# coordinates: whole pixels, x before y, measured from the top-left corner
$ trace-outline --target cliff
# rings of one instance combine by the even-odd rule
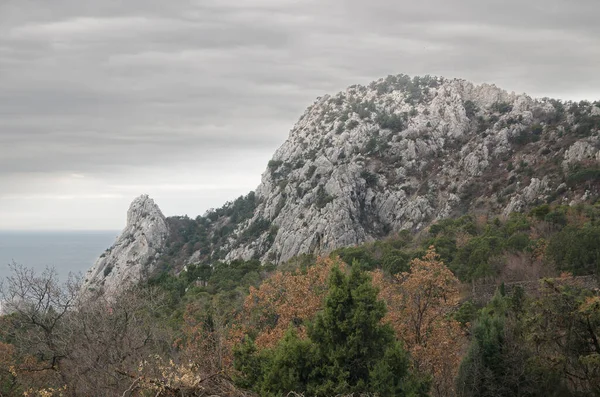
[[[168,233],[168,228],[166,219],[154,201],[146,195],[142,195],[134,200],[131,204],[127,214],[127,224],[113,246],[106,250],[86,274],[82,292],[100,291],[111,295],[130,285],[135,284],[155,271],[157,261],[163,252]]]
[[[509,93],[493,85],[476,85],[463,80],[399,75],[378,80],[367,86],[353,86],[342,92],[320,98],[306,110],[269,163],[256,191],[196,218],[173,217],[166,220],[151,200],[144,196],[132,204],[127,228],[117,242],[88,274],[87,287],[114,289],[121,281],[129,283],[166,264],[177,267],[190,263],[251,258],[279,263],[302,253],[322,254],[337,248],[374,240],[405,229],[417,231],[440,219],[470,212],[502,216],[544,203],[574,204],[583,201],[592,202],[598,199],[600,188],[600,103],[575,103],[549,99],[534,99],[524,94]],[[147,208],[145,217],[139,208]]]
[[[436,78],[411,78],[401,75],[382,79],[367,86],[354,86],[333,96],[325,96],[310,106],[292,130],[286,142],[277,150],[262,177],[262,182],[256,191],[258,205],[252,218],[238,225],[233,235],[241,236],[253,226],[267,220],[271,226],[249,242],[241,242],[233,236],[226,247],[228,260],[253,257],[280,262],[302,253],[321,253],[379,238],[403,229],[418,230],[439,219],[472,211],[503,215],[547,202],[573,203],[598,198],[598,176],[599,149],[600,108],[598,103],[565,103],[549,99],[535,100],[526,95],[509,93],[493,85],[475,85],[464,80]],[[591,173],[577,177],[577,173],[585,169]]]

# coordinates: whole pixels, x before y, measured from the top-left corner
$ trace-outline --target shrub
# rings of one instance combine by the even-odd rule
[[[268,169],[272,171],[270,172],[273,172],[283,164],[283,161],[281,160],[273,160],[273,159],[268,162]]]
[[[508,113],[513,110],[512,109],[512,105],[506,102],[497,102],[492,105],[491,109],[496,112],[503,114]]]
[[[468,100],[464,102],[464,107],[466,116],[470,119],[472,119],[479,110],[479,109],[476,104],[472,101]]]
[[[572,171],[567,178],[567,184],[572,186],[590,181],[596,181],[600,180],[600,167],[592,167],[588,168],[585,168]]]
[[[317,166],[315,165],[311,165],[305,174],[305,175],[307,179],[311,179],[315,172],[317,168]]]
[[[402,116],[397,114],[393,114],[379,113],[376,118],[376,121],[382,129],[388,129],[395,133],[402,131],[404,128],[404,121]]]
[[[360,177],[364,179],[366,183],[367,186],[372,188],[372,187],[376,186],[378,179],[376,174],[372,173],[367,170],[363,170],[360,175]]]
[[[372,255],[369,250],[366,246],[358,246],[356,247],[347,247],[336,250],[331,254],[334,256],[339,256],[345,263],[352,264],[357,264],[361,269],[366,270],[373,270],[377,266],[378,262]]]
[[[318,209],[322,209],[323,208],[334,199],[334,197],[328,194],[325,190],[323,186],[324,185],[320,185],[316,193],[315,201],[315,205]]]
[[[348,130],[351,130],[359,126],[359,122],[355,120],[350,120],[352,121],[348,122],[347,126],[346,126]]]

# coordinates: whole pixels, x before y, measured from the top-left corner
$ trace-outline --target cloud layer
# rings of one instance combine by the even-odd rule
[[[170,0],[52,0],[6,0],[0,3],[0,184],[5,187],[0,194],[0,229],[62,228],[115,229],[123,226],[127,205],[137,194],[150,193],[167,214],[199,214],[255,187],[272,152],[284,141],[294,122],[315,97],[391,74],[430,74],[464,78],[478,82],[492,82],[507,89],[539,96],[553,96],[567,99],[600,98],[600,26],[597,22],[600,6],[597,0],[464,1],[424,0],[418,2],[335,0]]]

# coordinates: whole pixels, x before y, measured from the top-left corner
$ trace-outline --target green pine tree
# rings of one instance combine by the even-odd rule
[[[307,340],[301,340],[291,329],[274,349],[257,352],[247,345],[237,348],[235,355],[235,366],[242,374],[240,384],[251,388],[265,396],[281,396],[293,391],[312,396],[325,396],[356,393],[376,393],[380,396],[413,396],[426,394],[427,385],[409,373],[408,355],[396,339],[390,326],[380,323],[386,312],[385,303],[377,299],[377,289],[372,286],[369,276],[355,265],[348,276],[336,267],[332,272],[324,308],[309,327]],[[257,366],[261,373],[256,373]]]
[[[481,312],[473,328],[473,338],[468,352],[461,364],[457,381],[457,394],[461,397],[515,397],[570,396],[553,373],[534,364],[535,353],[528,347],[523,328],[523,292],[517,289],[512,296],[505,296],[498,290],[490,302]]]

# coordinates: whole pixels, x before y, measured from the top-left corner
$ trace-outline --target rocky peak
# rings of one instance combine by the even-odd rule
[[[127,224],[126,228],[135,228],[146,227],[148,219],[157,218],[165,218],[157,204],[146,193],[133,200],[127,212]]]
[[[279,263],[299,254],[324,254],[337,248],[379,239],[402,230],[418,231],[443,218],[470,213],[501,217],[545,203],[573,203],[598,200],[600,192],[600,102],[566,102],[550,99],[534,99],[524,94],[511,93],[489,84],[476,85],[465,80],[397,75],[378,80],[366,86],[356,85],[336,94],[320,97],[305,111],[268,164],[256,191],[196,218],[173,217],[166,220],[147,195],[135,200],[128,214],[128,226],[115,244],[90,272],[88,285],[98,288],[111,288],[142,277],[156,267],[157,258],[180,269],[187,263],[213,263],[217,260],[257,259]]]
[[[142,195],[132,202],[127,213],[127,222],[126,226],[114,244],[102,254],[95,264],[86,274],[86,278],[82,288],[83,292],[100,291],[113,295],[146,277],[154,271],[157,260],[163,252],[168,235],[168,228],[166,220],[160,209],[148,195]]]
[[[238,258],[280,262],[302,253],[323,253],[337,248],[380,238],[403,229],[418,230],[438,219],[476,210],[484,213],[502,215],[554,200],[559,192],[576,201],[583,197],[593,197],[574,185],[565,190],[562,186],[570,176],[563,171],[576,167],[584,160],[596,168],[600,157],[598,104],[582,103],[576,104],[547,99],[537,100],[523,94],[517,95],[488,84],[476,85],[464,80],[398,75],[378,80],[367,86],[353,86],[334,95],[320,98],[306,110],[269,163],[256,192],[259,204],[252,219],[239,224],[233,235],[245,235],[249,229],[256,235],[253,240],[231,238],[225,249],[229,260]],[[255,226],[269,224],[261,229]]]

